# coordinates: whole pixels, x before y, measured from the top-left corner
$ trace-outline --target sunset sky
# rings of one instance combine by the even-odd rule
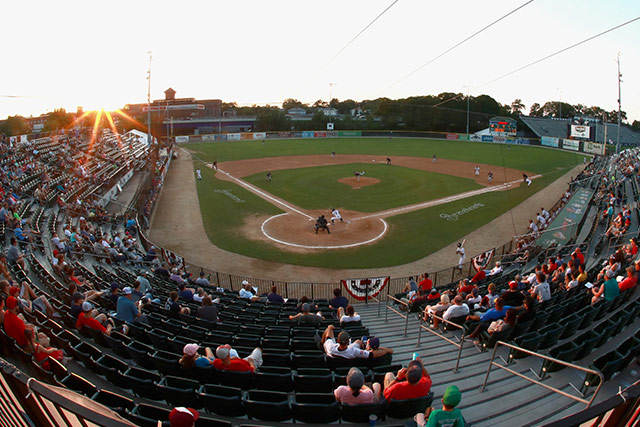
[[[334,59],[330,59],[394,0],[258,1],[249,0],[225,1],[26,1],[3,2],[3,60],[0,83],[0,119],[13,114],[37,115],[61,106],[74,112],[76,107],[116,109],[127,103],[146,102],[148,51],[153,51],[151,99],[163,98],[165,88],[174,87],[178,97],[215,98],[240,104],[279,104],[288,97],[311,103],[329,98],[329,83],[335,83],[332,92],[334,98],[362,100],[384,96],[391,98],[466,91],[468,86],[472,96],[487,94],[506,104],[520,97],[528,111],[531,104],[554,100],[617,109],[616,55],[620,52],[623,77],[622,104],[630,120],[640,120],[640,20],[491,84],[486,83],[511,71],[640,15],[640,1],[536,0],[409,77],[405,77],[441,53],[528,0],[448,1],[400,0]]]

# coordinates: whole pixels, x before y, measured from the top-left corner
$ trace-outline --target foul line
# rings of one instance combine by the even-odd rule
[[[465,193],[461,193],[443,198],[412,205],[402,207],[376,213],[352,219],[352,221],[371,218],[389,216],[400,212],[411,211],[442,204],[471,197],[477,195],[500,190],[505,189],[522,181],[518,180],[499,185],[470,191]],[[542,177],[542,175],[535,175],[530,178],[534,179]]]
[[[267,233],[265,229],[265,225],[271,220],[284,215],[288,215],[290,213],[283,213],[271,217],[267,219],[263,222],[261,226],[261,230],[264,235],[271,240],[281,244],[300,248],[313,249],[338,249],[355,247],[373,242],[381,238],[385,234],[388,229],[388,225],[384,219],[380,218],[379,219],[383,224],[383,229],[381,233],[373,238],[366,241],[350,244],[343,245],[325,246],[320,246],[302,245],[284,241],[271,236]]]
[[[266,193],[262,191],[256,187],[242,180],[237,178],[226,172],[220,169],[216,170],[224,174],[240,185],[264,198],[268,199],[290,210],[306,217],[311,220],[315,218],[301,211]]]

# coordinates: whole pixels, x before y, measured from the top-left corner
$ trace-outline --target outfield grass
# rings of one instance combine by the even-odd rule
[[[453,141],[410,138],[394,138],[390,141],[386,138],[326,138],[322,139],[266,140],[264,144],[260,141],[242,141],[188,144],[184,147],[196,152],[196,156],[208,162],[216,160],[220,162],[243,159],[315,154],[330,154],[333,150],[338,154],[364,154],[388,156],[409,156],[430,158],[435,154],[440,158],[452,159],[508,167],[542,174],[569,167],[582,162],[583,154],[538,147],[518,145],[483,143],[464,141]]]
[[[390,165],[354,163],[329,166],[309,167],[275,171],[271,182],[267,183],[263,171],[243,179],[271,193],[304,209],[326,209],[333,207],[364,212],[374,212],[426,201],[481,188],[474,180],[470,179]],[[348,177],[352,178],[355,170],[366,171],[365,178],[376,178],[382,182],[355,190],[347,184],[339,183],[338,179]]]
[[[386,237],[375,244],[351,249],[325,251],[312,254],[293,253],[281,250],[266,242],[250,240],[242,235],[241,228],[247,215],[273,215],[283,212],[252,193],[233,183],[218,180],[210,174],[203,174],[203,179],[197,182],[201,210],[207,235],[213,243],[224,249],[253,257],[282,263],[342,269],[347,268],[378,268],[412,262],[438,250],[450,243],[461,238],[519,204],[564,174],[567,170],[557,170],[533,181],[531,188],[524,185],[506,192],[493,192],[388,218],[390,228]],[[449,221],[440,217],[441,213],[450,214],[477,203],[485,205],[462,216],[456,221]],[[239,203],[228,196],[217,191],[227,190],[244,202]],[[457,261],[452,253],[452,263]],[[513,227],[510,223],[504,227]]]

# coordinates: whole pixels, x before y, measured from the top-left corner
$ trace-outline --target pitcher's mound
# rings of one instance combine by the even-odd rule
[[[359,181],[356,180],[356,177],[347,177],[338,179],[338,182],[349,185],[354,189],[359,189],[367,186],[374,185],[380,182],[380,180],[376,178],[366,177],[361,176]]]

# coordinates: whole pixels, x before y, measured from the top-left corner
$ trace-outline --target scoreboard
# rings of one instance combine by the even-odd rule
[[[492,135],[515,136],[517,131],[517,124],[515,120],[510,118],[502,117],[496,117],[489,120],[489,130]]]

